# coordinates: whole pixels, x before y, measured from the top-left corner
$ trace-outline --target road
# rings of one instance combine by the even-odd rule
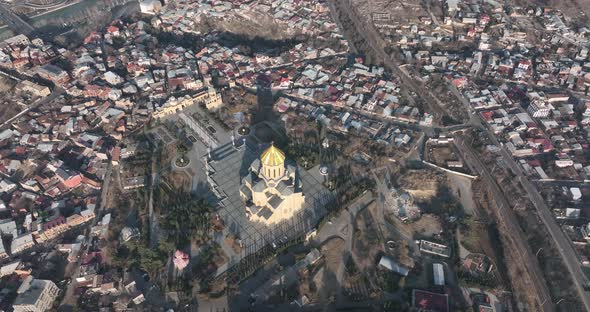
[[[355,41],[350,38],[362,38],[363,41],[379,60],[400,79],[405,88],[414,92],[416,97],[422,98],[431,111],[441,116],[446,115],[445,105],[434,95],[422,85],[411,77],[408,73],[402,70],[400,62],[389,55],[385,52],[386,44],[374,26],[374,25],[359,17],[355,7],[351,0],[329,0],[327,2],[333,14],[334,19],[351,44]],[[339,15],[345,17],[345,20],[338,19]],[[358,34],[351,34],[350,31],[356,31]],[[348,27],[342,27],[344,23]],[[355,47],[357,51],[360,48]]]
[[[35,32],[35,28],[25,21],[11,10],[4,4],[0,2],[0,19],[12,30],[17,33],[20,33],[29,36]]]
[[[90,233],[92,227],[97,225],[100,220],[105,208],[106,199],[108,195],[109,186],[113,168],[112,164],[109,162],[102,186],[99,204],[95,211],[95,217],[91,224],[87,229],[85,234],[86,248],[81,252],[71,276],[72,281],[66,289],[64,297],[59,307],[58,311],[73,311],[73,305],[75,305],[77,298],[75,295],[76,284],[75,279],[79,274],[81,261],[88,252],[91,245],[91,237]]]
[[[471,115],[470,123],[476,127],[487,132],[488,136],[494,145],[500,148],[502,158],[514,173],[536,209],[538,214],[552,238],[573,280],[579,295],[583,302],[586,310],[590,312],[590,295],[585,291],[583,286],[589,282],[588,279],[582,270],[580,260],[571,241],[561,230],[553,214],[533,183],[529,180],[523,171],[501,142],[499,142],[492,130],[478,117],[474,114]],[[548,183],[557,186],[579,186],[586,183],[585,181],[581,182],[567,181],[549,181]],[[456,88],[451,87],[451,91],[471,110],[469,104]],[[521,106],[520,111],[524,111]]]
[[[385,53],[383,41],[373,26],[360,18],[350,0],[330,0],[328,3],[335,16],[335,20],[343,31],[356,31],[358,35],[368,47],[394,74],[398,75],[406,87],[423,97],[433,112],[444,113],[444,105],[425,88],[417,83],[405,72],[401,70],[397,61]],[[490,139],[498,146],[502,147],[502,155],[508,164],[517,175],[519,180],[537,210],[539,216],[547,228],[563,259],[588,312],[590,309],[590,298],[582,286],[587,283],[587,279],[582,271],[578,257],[571,243],[563,233],[557,224],[547,205],[532,183],[526,177],[513,159],[498,141],[490,129],[483,127],[480,119],[472,115],[470,122],[488,131]],[[505,203],[500,210],[500,215],[506,217],[508,204],[493,178],[481,163],[478,158],[473,156],[474,167],[478,167],[479,171],[484,172],[484,179],[499,197],[499,201]],[[530,257],[528,244],[524,244],[525,240],[516,239],[528,257],[520,258],[529,263],[531,258],[536,262],[536,258]],[[542,283],[543,287],[538,289],[543,293],[541,297],[545,301],[551,301],[546,290],[546,285]],[[514,218],[507,218],[510,228],[517,229]],[[338,13],[348,19],[344,21],[338,21]],[[543,301],[542,306],[547,310],[547,306],[554,306]],[[535,272],[535,284],[539,284],[539,278]],[[346,28],[342,26],[343,22],[347,24]],[[457,98],[462,99],[460,93]],[[522,234],[520,228],[518,232]]]
[[[535,207],[538,215],[540,217],[552,238],[573,280],[581,300],[583,301],[586,311],[590,311],[590,294],[584,290],[584,285],[589,283],[588,279],[582,269],[580,260],[570,239],[563,233],[554,216],[550,208],[546,203],[544,199],[532,182],[528,179],[523,171],[503,146],[501,149],[502,157],[516,175],[521,185],[527,193],[528,197]]]
[[[333,238],[338,237],[344,239],[344,248],[342,252],[342,260],[335,275],[337,281],[336,302],[342,302],[342,291],[346,265],[345,264],[346,258],[348,255],[352,255],[354,224],[357,214],[370,203],[373,199],[372,193],[367,191],[353,202],[345,209],[343,209],[339,215],[323,225],[319,230],[316,236],[313,240],[318,246]]]
[[[42,105],[49,103],[57,98],[65,92],[65,90],[59,87],[58,87],[48,96],[39,100],[34,103],[31,104],[25,109],[1,124],[0,125],[0,129],[5,127],[7,125],[11,124],[11,123],[31,110]]]
[[[512,251],[516,251],[516,255],[522,267],[529,279],[533,284],[530,289],[535,291],[539,306],[545,311],[554,311],[555,309],[548,289],[537,259],[534,255],[529,246],[523,232],[518,223],[516,217],[503,193],[494,178],[468,143],[466,144],[461,137],[457,137],[455,141],[457,148],[473,171],[480,175],[485,183],[488,185],[489,190],[493,193],[497,208],[497,215],[500,223],[504,225],[512,237],[512,241],[516,246]]]
[[[15,3],[11,4],[12,7],[17,8],[17,7],[22,8],[27,8],[35,10],[48,10],[53,9],[60,8],[64,6],[68,3],[68,0],[58,0],[57,2],[53,3],[42,4],[38,3],[29,2]]]
[[[346,106],[334,106],[328,102],[318,101],[309,98],[305,98],[298,96],[295,94],[283,93],[283,96],[292,100],[306,103],[318,106],[330,107],[333,111],[348,112],[352,114],[361,116],[369,120],[374,120],[382,122],[386,124],[392,124],[416,131],[420,132],[424,132],[430,136],[432,136],[436,133],[445,132],[450,132],[467,129],[473,126],[470,124],[462,124],[440,127],[442,126],[431,126],[421,125],[416,122],[411,122],[392,116],[385,116],[373,112],[360,110]]]
[[[381,179],[379,179],[374,169],[373,174],[376,183],[378,194],[378,209],[379,215],[376,221],[380,226],[382,235],[382,239],[389,239],[382,233],[393,233],[402,238],[405,239],[412,253],[412,258],[415,259],[419,257],[420,255],[419,247],[416,242],[411,235],[411,233],[406,233],[399,229],[394,226],[387,221],[385,217],[385,213],[386,207],[390,207],[390,203],[386,201],[387,195],[390,191],[385,182]],[[389,173],[388,167],[384,169]]]
[[[561,187],[561,186],[570,187],[579,187],[590,186],[590,180],[567,180],[545,179],[538,179],[536,180],[532,180],[535,184],[539,184],[546,185]]]
[[[590,311],[590,294],[584,290],[584,285],[590,283],[582,269],[579,257],[571,241],[561,230],[550,208],[533,183],[527,178],[526,174],[523,170],[517,163],[502,143],[498,141],[491,129],[484,125],[481,119],[477,119],[479,123],[478,128],[485,130],[493,144],[500,148],[500,152],[503,160],[517,177],[518,181],[526,192],[528,197],[533,204],[539,217],[543,222],[571,276],[579,296],[584,304],[586,311]],[[472,123],[476,123],[473,119]]]

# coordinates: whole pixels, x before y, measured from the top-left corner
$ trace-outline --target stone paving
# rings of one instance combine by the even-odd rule
[[[292,220],[288,220],[272,226],[250,221],[246,215],[245,205],[239,194],[241,178],[247,174],[250,165],[260,154],[267,144],[261,144],[254,137],[249,137],[245,140],[239,139],[235,141],[239,143],[235,147],[231,142],[221,145],[211,152],[211,158],[205,155],[202,160],[209,169],[209,183],[214,192],[220,200],[217,212],[225,222],[226,230],[239,237],[242,241],[244,247],[241,255],[236,255],[237,260],[257,251],[265,245],[274,243],[279,245],[312,229],[326,212],[324,206],[331,198],[332,194],[322,185],[322,178],[317,167],[306,171],[302,167],[298,167],[303,186],[306,207]]]

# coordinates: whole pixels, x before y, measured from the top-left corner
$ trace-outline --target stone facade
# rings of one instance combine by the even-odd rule
[[[251,164],[249,172],[242,180],[240,191],[240,195],[246,201],[246,214],[250,220],[263,223],[269,225],[291,218],[304,207],[305,198],[302,189],[296,166],[285,164],[285,156],[283,152],[272,144],[271,146],[262,153],[260,157]]]

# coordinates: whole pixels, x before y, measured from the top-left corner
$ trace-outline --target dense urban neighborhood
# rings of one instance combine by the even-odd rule
[[[68,9],[70,13],[88,1],[0,2],[0,290],[0,311],[480,311],[590,311],[590,28],[590,6],[581,0],[556,1],[432,0],[183,0],[97,1],[99,9],[112,12],[93,19],[91,9],[80,9],[86,18],[48,18],[42,24],[39,19]]]

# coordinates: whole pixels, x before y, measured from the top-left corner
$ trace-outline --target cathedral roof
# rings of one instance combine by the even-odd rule
[[[263,165],[268,166],[279,166],[284,164],[285,159],[285,155],[283,151],[271,144],[271,146],[264,151],[261,155],[260,159]]]

